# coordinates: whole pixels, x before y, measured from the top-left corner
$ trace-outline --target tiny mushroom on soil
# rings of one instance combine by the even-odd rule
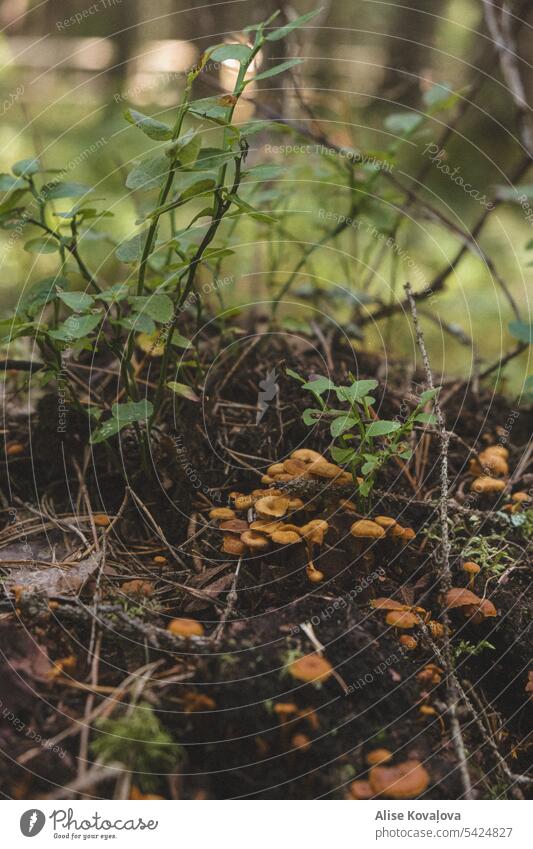
[[[476,575],[481,571],[481,567],[473,561],[468,561],[463,564],[462,568],[465,573],[469,576],[469,581],[468,588],[471,590],[474,584]]]
[[[422,794],[428,787],[430,780],[429,773],[418,760],[412,759],[394,766],[375,766],[370,769],[369,778],[370,787],[375,795],[387,797],[393,799],[412,799]]]
[[[291,675],[298,680],[308,683],[319,683],[325,681],[332,675],[333,669],[331,665],[327,659],[315,653],[301,657],[291,663],[288,670]]]
[[[472,491],[476,492],[479,494],[492,494],[502,492],[505,488],[506,484],[504,480],[497,479],[486,475],[478,476],[472,483],[471,486]]]
[[[199,637],[204,635],[204,628],[202,624],[196,620],[185,618],[178,618],[171,621],[167,627],[167,630],[173,635],[181,637]]]

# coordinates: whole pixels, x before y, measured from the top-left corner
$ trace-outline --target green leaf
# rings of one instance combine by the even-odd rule
[[[124,113],[125,119],[130,123],[136,126],[146,135],[153,140],[164,141],[172,138],[172,131],[170,127],[164,123],[149,117],[133,109],[127,109]]]
[[[17,162],[12,166],[12,172],[18,177],[29,177],[40,171],[40,163],[38,159],[34,158],[27,158],[29,159],[24,159]]]
[[[288,70],[293,67],[302,63],[304,59],[298,58],[292,58],[276,66],[270,68],[245,82],[247,84],[253,81],[257,81],[273,77]]]
[[[435,83],[423,95],[423,102],[428,107],[434,107],[446,103],[454,93],[446,83]]]
[[[251,54],[251,49],[248,45],[240,43],[234,43],[230,44],[224,44],[218,45],[208,51],[209,53],[209,59],[218,62],[223,62],[227,60],[235,60],[242,64],[247,62]]]
[[[125,263],[133,263],[139,261],[142,256],[146,239],[147,230],[145,229],[119,245],[115,253],[116,257],[121,261]]]
[[[138,422],[146,422],[153,412],[153,404],[149,401],[144,399],[137,402],[129,402],[122,404],[114,404],[112,407],[112,417],[100,426],[92,435],[90,440],[91,444],[97,444],[105,441],[117,433],[125,426]]]
[[[152,318],[145,314],[141,313],[133,313],[115,322],[120,326],[130,331],[139,332],[143,332],[149,334],[153,334],[156,330],[156,326]]]
[[[357,425],[357,421],[352,417],[346,414],[332,421],[330,427],[330,433],[333,438],[337,438],[346,431]]]
[[[59,249],[59,242],[55,239],[51,237],[36,237],[25,243],[24,248],[28,253],[41,254],[56,253]]]
[[[303,378],[290,368],[286,368],[285,371],[286,375],[294,379],[303,384],[305,381]]]
[[[368,437],[374,437],[387,435],[398,430],[401,426],[400,422],[394,421],[381,420],[372,422],[366,429],[366,433]]]
[[[125,283],[116,283],[104,291],[98,294],[97,298],[107,303],[116,303],[125,299],[129,293],[129,286]]]
[[[192,114],[210,119],[218,123],[227,124],[226,118],[228,107],[221,104],[218,97],[209,97],[191,102],[189,106],[189,110]]]
[[[399,453],[399,457],[405,460],[409,460],[411,459],[413,455],[413,451],[411,448],[407,448]]]
[[[27,191],[28,185],[26,181],[20,178],[17,178],[9,174],[2,173],[4,174],[0,174],[0,192],[10,192],[16,190],[20,190]]]
[[[531,345],[533,341],[533,325],[522,321],[511,321],[508,326],[509,331],[512,336],[520,341]]]
[[[418,413],[413,421],[425,424],[434,424],[437,422],[437,418],[435,414],[429,413]]]
[[[200,399],[191,387],[185,384],[179,383],[180,382],[171,381],[166,384],[168,388],[172,390],[174,393],[191,401],[198,402],[200,401]]]
[[[155,294],[148,296],[134,296],[129,299],[134,311],[148,315],[157,322],[165,323],[171,320],[174,312],[173,302],[169,296],[165,294]]]
[[[87,310],[93,306],[94,298],[90,295],[84,292],[60,292],[58,296],[69,308],[77,312]]]
[[[316,395],[321,396],[324,392],[336,389],[334,384],[327,378],[323,376],[318,376],[317,378],[309,381],[302,386],[302,389],[309,391]]]
[[[315,17],[322,9],[317,9],[295,19],[284,26],[272,31],[266,35],[266,41],[277,41],[285,37],[290,33]]]
[[[358,381],[354,381],[349,387],[337,387],[336,392],[337,396],[340,401],[346,401],[353,403],[363,400],[368,393],[374,391],[378,386],[378,381],[374,380],[360,380]]]
[[[440,391],[441,387],[436,387],[436,388],[423,391],[419,397],[419,405],[423,405],[429,401],[437,396]]]
[[[278,122],[257,120],[257,121],[250,122],[242,125],[239,128],[241,138],[247,138],[258,133],[276,128],[281,128],[285,129],[285,125]]]
[[[144,160],[138,165],[132,169],[126,180],[126,187],[132,190],[147,191],[162,186],[169,171],[169,163],[168,158],[162,156],[159,156]]]
[[[330,450],[331,456],[334,462],[342,465],[346,465],[352,462],[356,457],[356,451],[352,448],[342,448],[333,446]]]
[[[48,331],[51,337],[60,341],[69,342],[88,336],[100,322],[102,317],[101,313],[95,314],[92,313],[80,316],[71,315],[55,330]]]
[[[268,223],[276,223],[277,219],[272,216],[262,212],[245,201],[236,194],[228,195],[228,199],[246,214],[257,220]]]
[[[367,497],[372,489],[372,481],[368,480],[359,484],[358,491],[363,497]]]
[[[189,167],[193,165],[196,161],[201,148],[201,139],[199,135],[195,134],[184,144],[180,145],[177,158],[182,166]]]
[[[171,340],[171,344],[178,348],[183,349],[188,349],[193,347],[192,342],[180,334],[176,331],[174,331]]]
[[[66,198],[81,197],[92,191],[92,188],[82,184],[73,182],[61,182],[59,183],[51,183],[44,186],[41,190],[44,197],[48,200],[53,200]]]
[[[306,426],[311,426],[315,425],[318,421],[320,417],[320,411],[312,408],[308,408],[304,410],[302,416],[302,420]]]
[[[33,284],[28,291],[24,293],[20,301],[19,306],[20,310],[30,316],[34,316],[39,310],[56,297],[58,289],[66,288],[69,284],[68,280],[64,277],[59,276],[55,277],[50,276],[42,279]]]
[[[401,113],[393,113],[386,118],[384,124],[386,129],[390,132],[396,135],[407,136],[411,135],[423,122],[423,116],[417,113],[411,112],[403,112]]]

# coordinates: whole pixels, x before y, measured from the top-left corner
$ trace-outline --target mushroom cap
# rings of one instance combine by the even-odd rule
[[[248,548],[259,551],[266,550],[269,546],[269,541],[267,537],[262,534],[252,530],[247,530],[242,533],[240,537],[241,542]]]
[[[267,474],[270,476],[275,476],[278,474],[282,474],[285,470],[283,463],[275,463],[267,468]]]
[[[489,448],[479,454],[479,458],[480,464],[484,472],[488,472],[492,475],[501,476],[506,476],[509,472],[509,467],[506,458],[498,451],[494,451]]]
[[[107,527],[111,524],[111,520],[107,514],[94,514],[93,519],[95,525],[101,527]]]
[[[140,579],[134,579],[121,584],[121,591],[128,595],[140,595],[148,597],[154,592],[154,583]]]
[[[291,743],[292,747],[296,749],[300,749],[304,751],[310,748],[311,744],[311,741],[307,734],[302,732],[298,732],[293,735],[291,739]]]
[[[400,539],[405,542],[409,542],[416,537],[415,531],[411,528],[408,527],[403,529],[400,535]]]
[[[341,471],[341,473],[335,478],[333,482],[335,486],[341,486],[350,485],[353,480],[351,473],[347,471]]]
[[[245,520],[234,518],[223,522],[219,525],[219,529],[225,533],[241,534],[249,528],[248,524]]]
[[[168,559],[165,557],[161,555],[157,555],[152,558],[153,563],[160,565],[164,565],[164,564],[168,563]]]
[[[369,766],[373,766],[388,762],[392,759],[393,755],[388,749],[384,748],[380,748],[369,751],[366,756],[366,761]]]
[[[528,493],[524,491],[519,491],[514,493],[513,493],[511,497],[514,502],[520,503],[529,501],[530,497]]]
[[[509,455],[508,449],[504,446],[500,444],[496,444],[494,445],[490,445],[484,450],[483,454],[493,454],[498,455],[504,458],[504,459],[508,459]]]
[[[173,620],[168,624],[167,629],[172,635],[183,637],[200,636],[204,636],[204,628],[202,624],[196,620],[187,618],[178,618]]]
[[[476,594],[465,588],[458,588],[452,587],[445,595],[444,601],[448,608],[452,609],[469,605],[477,605],[482,601]]]
[[[305,539],[317,545],[322,545],[325,535],[329,528],[327,521],[319,519],[311,520],[301,527],[300,532]]]
[[[295,678],[306,683],[324,681],[328,679],[332,674],[333,668],[327,659],[315,653],[298,658],[292,662],[288,669],[289,673]]]
[[[275,483],[275,478],[270,476],[267,473],[266,475],[262,475],[261,479],[261,483],[269,485]]]
[[[284,461],[282,465],[282,472],[290,474],[290,475],[299,476],[306,474],[308,470],[308,464],[300,460],[293,458]]]
[[[360,538],[380,538],[385,536],[385,532],[383,528],[375,522],[367,519],[362,519],[352,524],[350,531],[352,536]]]
[[[209,518],[216,520],[229,520],[235,517],[235,512],[233,509],[225,507],[221,507],[217,508],[213,508],[209,513]]]
[[[417,640],[413,636],[406,634],[402,634],[399,639],[400,645],[404,647],[406,650],[410,651],[416,649],[418,644]]]
[[[338,503],[339,508],[344,509],[350,511],[357,512],[357,508],[356,504],[352,501],[348,499],[340,499]]]
[[[373,792],[369,782],[364,780],[354,780],[349,786],[349,794],[351,799],[358,800],[367,800],[372,798]]]
[[[481,571],[481,567],[473,561],[468,561],[463,564],[462,569],[466,572],[471,575],[476,575]]]
[[[386,530],[395,526],[397,523],[395,519],[391,517],[385,516],[378,516],[374,518],[375,523]]]
[[[478,606],[478,613],[481,614],[482,618],[494,617],[497,616],[497,611],[495,605],[488,599],[483,599]]]
[[[386,619],[386,623],[394,627],[404,629],[410,629],[419,623],[416,615],[410,611],[404,611],[392,610],[387,613]]]
[[[297,543],[301,541],[300,534],[292,530],[281,529],[274,531],[271,535],[271,540],[275,543],[279,545],[288,545]]]
[[[500,492],[505,489],[505,481],[493,478],[486,475],[481,475],[474,480],[471,485],[471,490],[480,494],[487,494]]]
[[[289,510],[294,512],[301,509],[305,506],[303,501],[301,498],[293,497],[295,498],[290,498],[289,503]]]
[[[280,518],[288,512],[290,498],[282,496],[269,495],[259,499],[255,504],[255,509],[258,515],[262,518]]]
[[[307,464],[322,460],[324,459],[320,453],[310,449],[297,449],[291,453],[291,458],[297,460],[301,461]]]
[[[332,479],[343,473],[343,470],[338,466],[329,462],[322,457],[321,460],[313,463],[308,466],[308,471],[312,476],[327,479]]]
[[[406,611],[411,609],[409,605],[400,602],[394,599],[387,597],[379,597],[374,599],[370,602],[371,606],[375,609],[398,611]]]
[[[430,777],[427,771],[418,760],[413,759],[394,766],[375,766],[370,769],[369,778],[370,787],[376,795],[384,796],[394,799],[412,799],[423,793],[429,785]]]
[[[237,537],[232,534],[225,534],[223,537],[223,541],[222,552],[236,556],[240,556],[245,553],[246,548],[243,542]]]

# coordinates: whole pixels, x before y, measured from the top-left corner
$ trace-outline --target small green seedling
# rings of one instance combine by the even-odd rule
[[[379,383],[375,380],[356,380],[350,375],[352,382],[349,386],[338,386],[326,377],[320,376],[306,382],[295,372],[288,369],[286,374],[302,383],[302,389],[311,393],[318,407],[306,408],[302,417],[306,426],[313,426],[327,418],[332,441],[330,452],[333,461],[351,471],[358,493],[366,499],[373,490],[378,475],[383,466],[395,457],[408,461],[412,455],[412,450],[406,442],[416,424],[433,424],[436,420],[433,413],[424,411],[425,406],[434,399],[439,392],[439,388],[423,391],[418,399],[418,403],[405,419],[383,420],[372,414],[371,410],[376,400],[374,395]],[[333,394],[346,409],[338,409],[331,406],[326,398]]]

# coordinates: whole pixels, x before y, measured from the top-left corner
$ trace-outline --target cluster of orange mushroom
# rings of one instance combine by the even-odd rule
[[[303,501],[283,494],[280,490],[269,490],[254,490],[249,496],[238,493],[232,493],[232,501],[234,508],[215,508],[209,512],[210,519],[219,522],[219,530],[223,532],[222,551],[231,555],[240,557],[251,552],[261,552],[274,547],[283,547],[298,544],[305,544],[307,552],[306,574],[311,582],[318,582],[324,580],[324,575],[313,564],[313,548],[322,546],[329,527],[328,522],[322,519],[315,519],[299,524],[289,521],[292,514],[306,509]],[[255,516],[251,521],[237,517],[237,512],[247,512],[252,509]]]
[[[508,463],[509,451],[502,445],[498,444],[489,446],[480,453],[477,458],[470,461],[470,472],[476,476],[471,485],[471,490],[481,495],[501,493],[506,488],[506,479],[509,474],[509,467]]]
[[[414,530],[409,527],[404,527],[392,517],[384,516],[379,515],[372,519],[360,519],[353,524],[350,531],[353,536],[358,539],[382,539],[386,537],[390,538],[397,542],[408,543],[414,539],[416,535]]]
[[[273,464],[268,467],[266,475],[262,477],[261,482],[268,485],[300,479],[315,480],[326,480],[336,485],[344,485],[352,483],[352,477],[350,473],[330,462],[321,454],[311,449],[302,448],[292,452],[289,459],[282,462]]]
[[[367,780],[357,780],[352,782],[349,787],[349,797],[354,800],[365,800],[375,798],[387,798],[397,800],[416,798],[425,792],[430,782],[430,776],[428,772],[419,760],[412,758],[395,765],[388,765],[393,758],[392,754],[388,749],[381,748],[373,750],[367,754],[366,759],[369,770]]]
[[[416,649],[418,644],[417,639],[407,632],[424,624],[434,639],[438,639],[444,636],[444,626],[439,622],[431,618],[431,613],[423,608],[415,605],[409,605],[388,597],[379,597],[371,601],[371,606],[376,610],[386,611],[385,623],[400,632],[399,641],[401,646],[408,651]]]

